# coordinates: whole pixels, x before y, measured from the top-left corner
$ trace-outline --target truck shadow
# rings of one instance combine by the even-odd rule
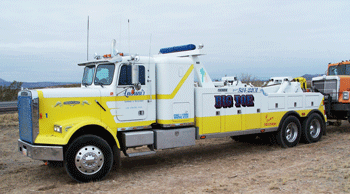
[[[217,159],[229,159],[234,160],[243,155],[267,152],[282,149],[277,145],[269,145],[263,142],[251,143],[236,142],[228,138],[222,138],[220,139],[215,139],[205,140],[208,142],[201,143],[202,140],[197,140],[196,145],[188,147],[156,151],[158,152],[154,155],[133,158],[122,157],[122,166],[118,169],[114,169],[111,173],[112,179],[119,177],[117,176],[130,175],[142,171],[142,172],[153,171],[159,169],[165,169],[186,165],[198,165],[210,163]]]

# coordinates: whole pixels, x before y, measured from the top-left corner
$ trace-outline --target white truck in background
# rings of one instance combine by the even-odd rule
[[[273,136],[282,147],[295,147],[301,138],[308,143],[319,142],[325,128],[326,119],[324,110],[323,97],[320,93],[304,93],[298,83],[286,81],[279,85],[256,87],[239,84],[234,84],[235,80],[228,79],[223,86],[215,87],[208,73],[199,58],[203,53],[203,45],[197,46],[190,44],[160,49],[159,55],[149,56],[126,55],[116,52],[77,65],[84,67],[84,71],[81,88],[73,88],[22,90],[18,95],[19,126],[20,136],[18,147],[21,153],[34,159],[50,162],[62,161],[69,175],[74,179],[81,182],[95,181],[104,178],[110,171],[114,161],[120,163],[120,152],[130,157],[154,154],[157,150],[195,145],[196,140],[225,137],[235,137],[254,134],[258,135],[263,134]],[[147,145],[149,151],[136,152],[130,153],[128,149]],[[194,86],[194,77],[198,79],[198,84]]]

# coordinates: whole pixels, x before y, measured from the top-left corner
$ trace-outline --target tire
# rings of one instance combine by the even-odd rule
[[[97,136],[93,135],[84,135],[74,140],[69,146],[66,152],[65,157],[65,167],[68,174],[75,180],[79,182],[84,182],[97,181],[103,179],[110,171],[113,165],[113,153],[111,148],[107,142],[103,139]]]
[[[315,113],[313,113],[304,121],[302,127],[303,139],[305,143],[312,143],[316,142],[320,140],[324,132],[325,128],[325,124],[322,119],[321,116]]]
[[[277,142],[281,147],[285,148],[292,147],[296,146],[299,142],[301,137],[301,125],[299,120],[294,116],[288,116],[283,122],[281,127],[279,131],[277,133],[276,138]]]

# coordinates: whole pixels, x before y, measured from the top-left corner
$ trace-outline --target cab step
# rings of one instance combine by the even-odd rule
[[[156,151],[145,151],[147,152],[142,152],[128,153],[124,152],[125,156],[130,157],[135,157],[140,156],[151,155],[156,153]]]

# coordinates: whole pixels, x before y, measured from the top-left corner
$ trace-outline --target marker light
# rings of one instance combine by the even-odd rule
[[[188,45],[177,46],[165,48],[160,49],[160,51],[159,52],[163,54],[175,52],[187,51],[191,50],[195,50],[196,48],[196,46],[192,44],[188,44]]]
[[[106,54],[102,56],[105,58],[111,58],[111,54]]]

